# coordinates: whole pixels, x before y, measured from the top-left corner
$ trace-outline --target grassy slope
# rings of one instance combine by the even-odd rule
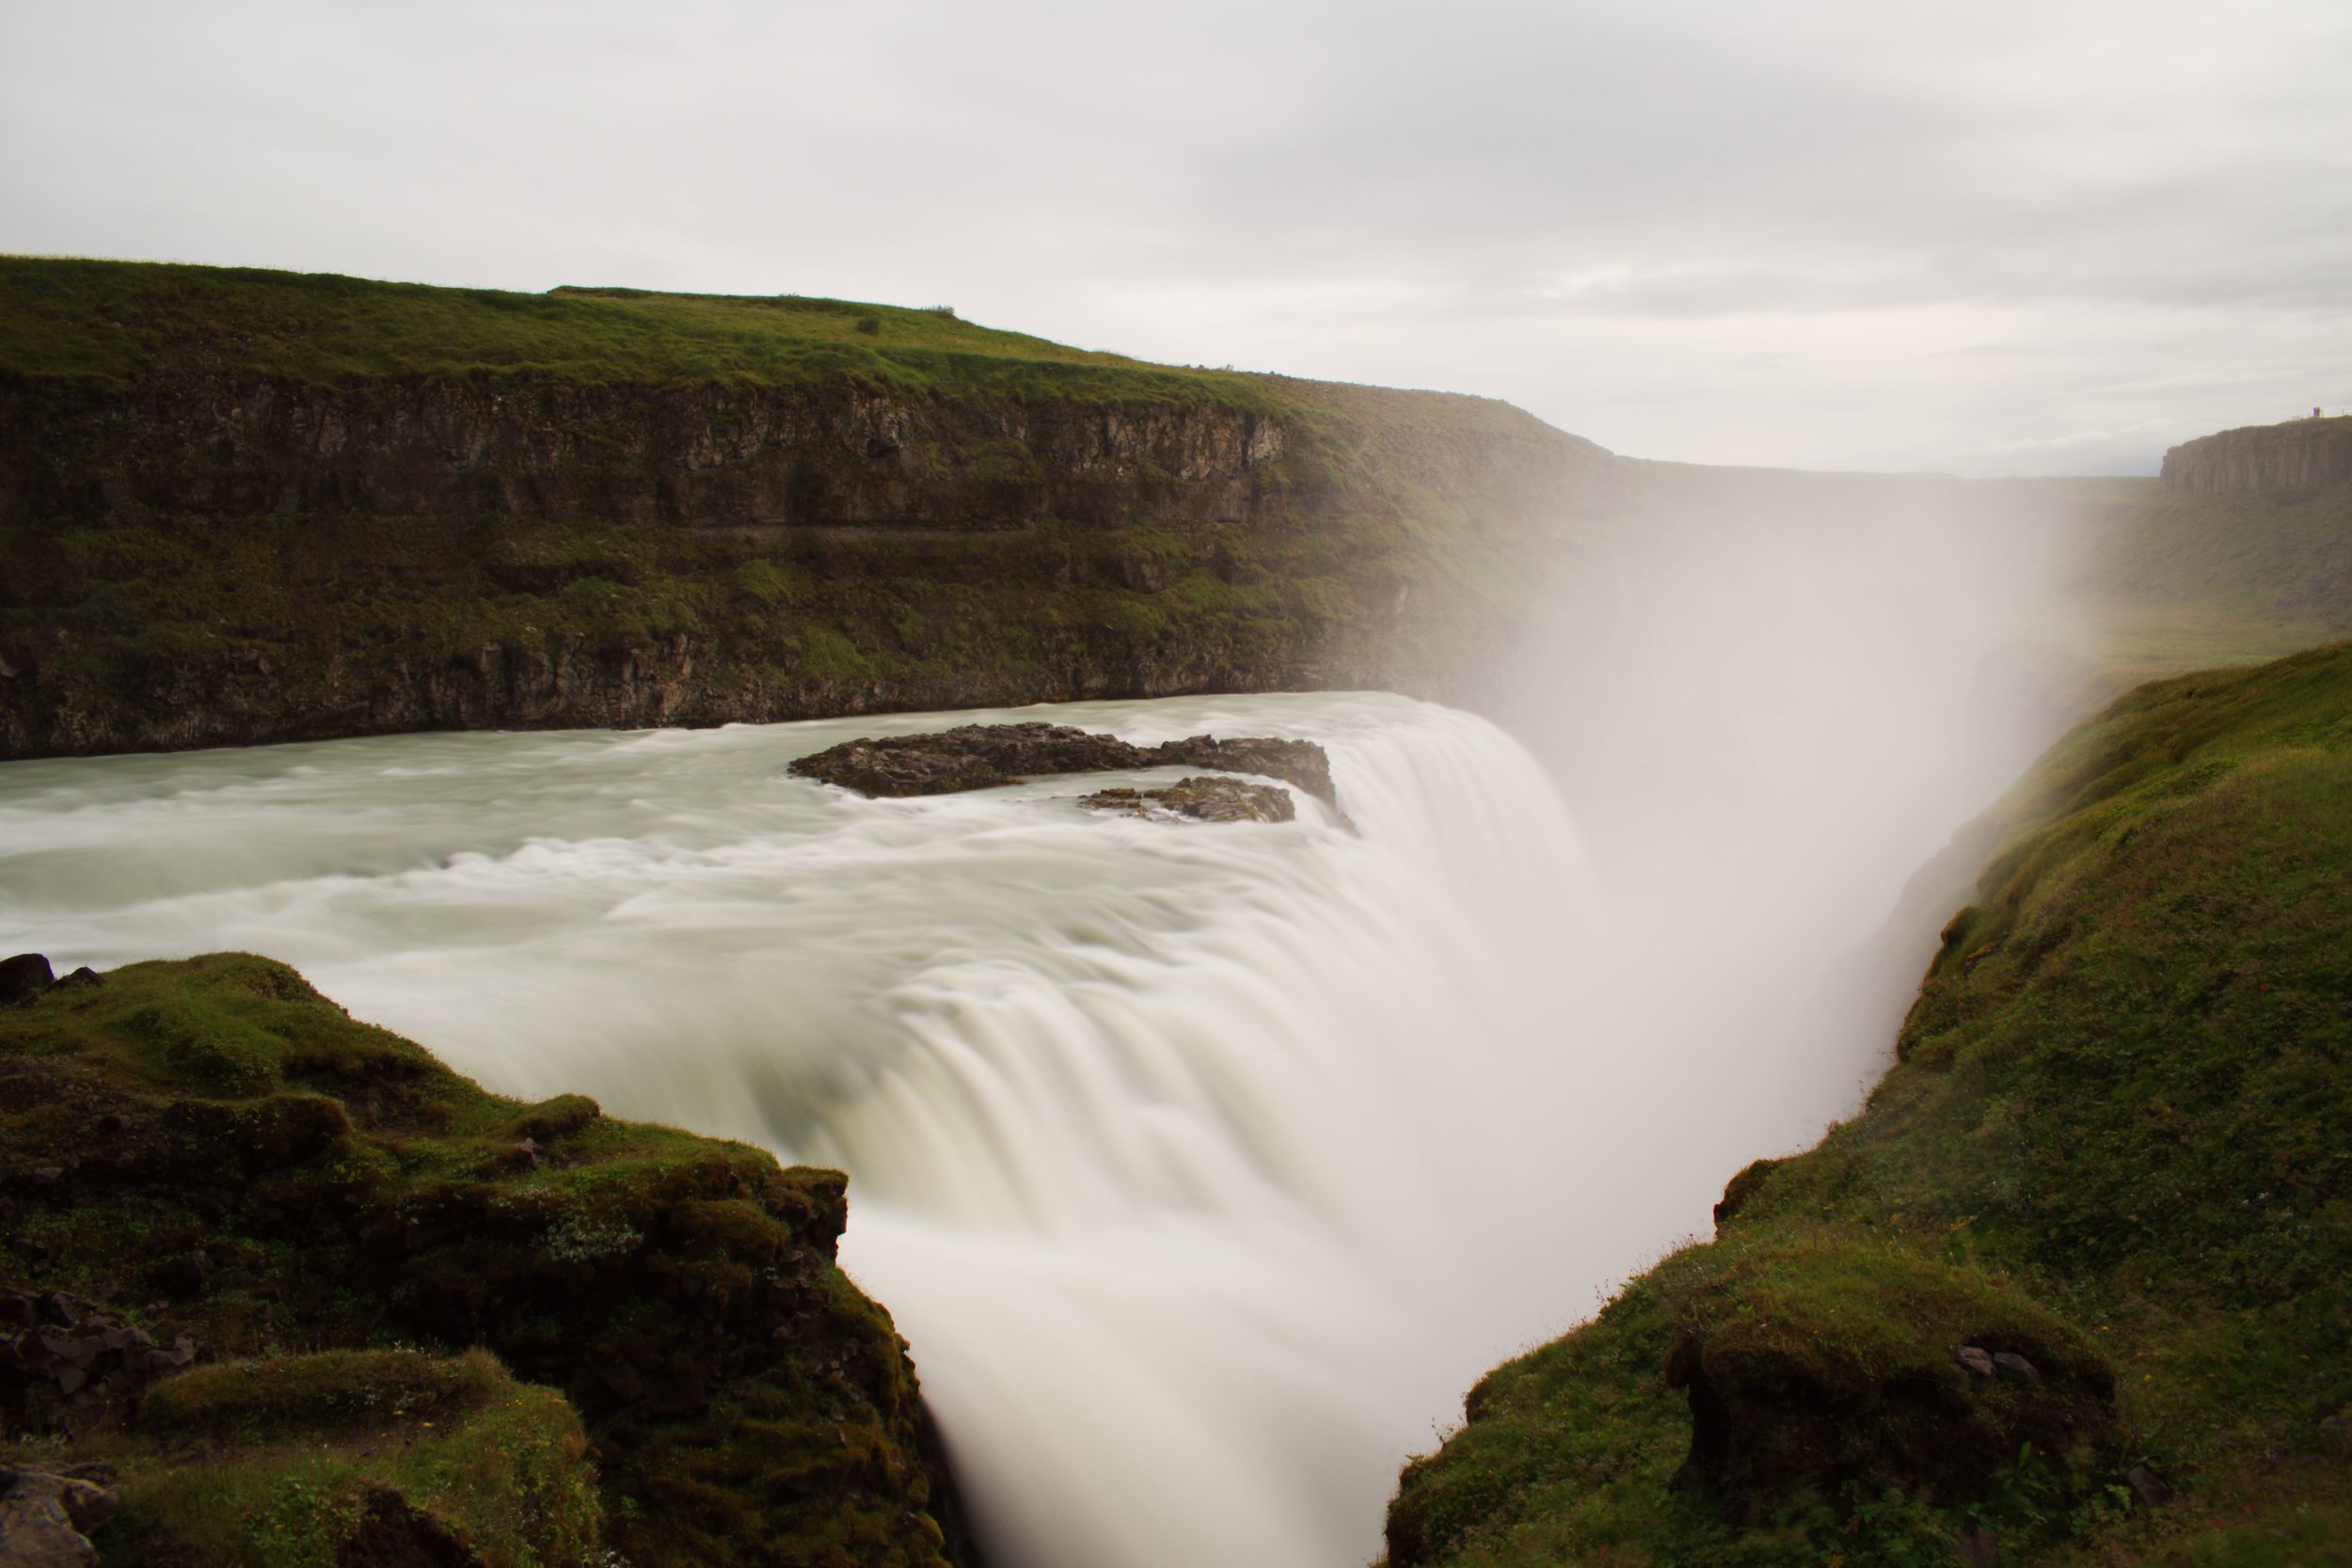
[[[1143,401],[1199,400],[1260,410],[1276,404],[1260,377],[1165,367],[976,325],[943,311],[812,298],[679,295],[621,289],[566,289],[540,295],[246,269],[0,257],[0,373],[128,383],[159,371],[240,371],[299,383],[338,384],[381,377],[529,373],[587,383],[800,386],[845,380],[879,388]]]
[[[1963,1534],[1989,1522],[2013,1557],[2054,1563],[2341,1561],[2352,1534],[2344,1417],[2352,1386],[2352,1101],[2344,1085],[2352,1031],[2352,645],[2338,645],[2251,670],[2193,675],[2140,689],[2067,737],[2003,805],[2008,842],[1985,871],[1978,903],[1956,918],[1901,1036],[1899,1058],[1861,1114],[1806,1154],[1743,1173],[1741,1202],[1712,1243],[1686,1250],[1633,1282],[1593,1323],[1494,1371],[1471,1395],[1467,1427],[1406,1471],[1391,1525],[1399,1559],[1453,1564],[1948,1562]],[[1935,1321],[1957,1291],[2004,1294],[2101,1353],[2116,1378],[2121,1433],[2103,1452],[2043,1456],[2007,1469],[1987,1496],[1937,1507],[1891,1474],[1776,1502],[1752,1528],[1727,1528],[1716,1496],[1668,1484],[1690,1446],[1692,1417],[1662,1370],[1674,1338],[1740,1320],[1805,1356],[1864,1370],[1911,1356],[1940,1364],[1963,1320]],[[2184,1494],[2152,1514],[2122,1482],[2142,1458]],[[1950,1271],[1957,1286],[1908,1302],[1888,1281],[1918,1268]]]
[[[530,1106],[484,1092],[407,1040],[349,1018],[282,964],[228,954],[119,968],[100,987],[56,989],[0,1015],[0,1282],[92,1300],[123,1327],[195,1342],[196,1369],[141,1392],[135,1385],[56,1413],[0,1374],[0,1414],[30,1427],[26,1456],[114,1462],[126,1483],[108,1560],[280,1563],[328,1560],[370,1485],[392,1487],[500,1563],[578,1560],[584,1543],[616,1547],[636,1564],[815,1561],[942,1568],[945,1499],[931,1497],[928,1434],[901,1340],[830,1260],[841,1213],[838,1174],[780,1167],[764,1151],[606,1117],[577,1095]]]

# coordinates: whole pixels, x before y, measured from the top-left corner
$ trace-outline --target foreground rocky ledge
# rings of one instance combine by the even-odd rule
[[[874,798],[924,796],[1010,785],[1030,777],[1179,766],[1278,778],[1327,803],[1337,803],[1327,752],[1315,742],[1274,737],[1218,738],[1205,734],[1145,748],[1106,735],[1036,721],[1010,724],[965,725],[929,734],[851,740],[793,761],[790,773],[839,785]]]
[[[485,1093],[405,1039],[352,1020],[281,963],[225,953],[46,984],[47,963],[17,964],[29,994],[0,1011],[0,1525],[33,1533],[0,1544],[0,1561],[39,1547],[56,1562],[229,1563],[570,1565],[619,1552],[633,1565],[823,1563],[934,1568],[970,1561],[904,1341],[833,1260],[848,1211],[839,1172],[791,1168],[751,1148],[610,1117],[578,1095],[530,1105]]]

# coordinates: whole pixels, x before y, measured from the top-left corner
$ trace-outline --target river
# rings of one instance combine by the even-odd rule
[[[1608,1286],[1696,1227],[1729,1169],[1839,1110],[1865,1062],[1846,1039],[1776,1053],[1737,1021],[1762,1013],[1768,943],[1709,954],[1741,909],[1605,897],[1560,794],[1524,750],[1486,721],[1390,694],[1317,692],[685,731],[411,736],[187,754],[19,763],[0,769],[0,951],[43,950],[63,967],[243,948],[287,959],[354,1014],[405,1033],[493,1089],[531,1099],[580,1090],[614,1113],[743,1139],[851,1174],[844,1266],[897,1317],[998,1568],[1352,1568],[1371,1558],[1400,1461],[1435,1444],[1480,1371],[1587,1315]],[[1343,817],[1303,797],[1294,824],[1174,825],[1079,810],[1086,790],[1165,774],[1056,779],[969,796],[873,801],[785,775],[789,760],[852,736],[1041,716],[1148,742],[1202,732],[1312,737],[1329,749]]]

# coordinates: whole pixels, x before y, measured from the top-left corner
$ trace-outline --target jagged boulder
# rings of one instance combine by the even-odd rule
[[[1079,802],[1081,808],[1161,820],[1187,819],[1210,822],[1288,822],[1295,819],[1295,809],[1287,790],[1276,785],[1258,784],[1236,779],[1188,777],[1161,789],[1110,788],[1083,797]]]
[[[1028,721],[1014,724],[963,725],[927,734],[851,740],[792,761],[787,771],[877,798],[923,796],[1000,786],[1033,777],[1181,766],[1277,777],[1328,803],[1336,800],[1327,752],[1315,742],[1274,737],[1218,738],[1208,734],[1147,747],[1075,727]]]
[[[0,1006],[11,1006],[36,996],[54,983],[54,974],[49,959],[42,954],[27,953],[14,955],[0,960]]]
[[[87,1537],[105,1524],[117,1511],[119,1499],[106,1483],[112,1476],[103,1466],[61,1466],[18,1463],[0,1463],[0,1563],[9,1568],[94,1568],[100,1558]]]

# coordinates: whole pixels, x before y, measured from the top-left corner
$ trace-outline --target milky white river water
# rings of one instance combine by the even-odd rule
[[[1386,694],[1300,694],[1028,709],[1145,743],[1195,733],[1306,736],[1327,745],[1349,825],[1302,796],[1295,824],[1172,824],[1098,816],[1073,804],[1085,790],[1164,774],[1050,780],[971,796],[875,801],[784,775],[788,760],[847,737],[1010,715],[917,716],[692,732],[446,735],[0,767],[0,951],[44,950],[61,969],[237,947],[287,959],[354,1013],[413,1037],[492,1088],[529,1098],[583,1090],[613,1112],[744,1139],[851,1173],[845,1266],[897,1316],[997,1564],[1009,1568],[1352,1568],[1371,1557],[1400,1459],[1429,1447],[1486,1366],[1590,1313],[1598,1290],[1704,1219],[1705,1199],[1775,1126],[1756,1038],[1708,1024],[1707,1006],[1744,1008],[1700,913],[1604,911],[1575,828],[1544,772],[1485,721]],[[1819,1124],[1819,1085],[1796,1097]]]

